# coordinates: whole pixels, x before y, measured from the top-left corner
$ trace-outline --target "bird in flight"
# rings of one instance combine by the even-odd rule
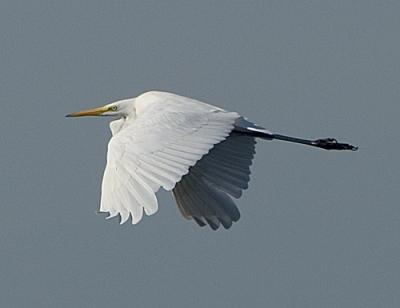
[[[121,225],[131,217],[132,224],[136,224],[143,218],[143,211],[147,216],[156,213],[158,209],[158,202],[155,194],[161,187],[172,192],[181,214],[187,219],[192,219],[200,226],[209,225],[214,231],[221,226],[227,229],[240,218],[240,213],[232,198],[239,198],[248,186],[251,165],[255,152],[256,139],[270,140],[274,139],[297,143],[328,150],[347,150],[356,151],[357,147],[329,138],[313,140],[301,139],[273,133],[249,121],[240,115],[197,100],[167,92],[150,91],[133,98],[122,100],[100,107],[68,114],[67,117],[95,116],[110,116],[118,118],[110,123],[112,137],[108,145],[107,161],[102,182],[100,212],[110,213],[107,219],[119,215]]]

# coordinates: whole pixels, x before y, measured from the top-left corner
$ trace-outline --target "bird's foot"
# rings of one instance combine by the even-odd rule
[[[339,143],[336,139],[332,138],[323,138],[325,139],[320,139],[313,141],[313,146],[319,147],[328,150],[346,150],[357,151],[359,147],[344,143]]]

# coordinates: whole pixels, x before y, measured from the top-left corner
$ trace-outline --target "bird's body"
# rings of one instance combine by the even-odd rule
[[[256,138],[286,140],[328,149],[357,149],[349,145],[338,143],[333,139],[305,140],[274,134],[248,121],[235,112],[229,112],[217,107],[192,99],[167,92],[151,91],[132,99],[123,100],[98,108],[71,114],[67,116],[104,115],[119,117],[109,124],[113,135],[108,145],[107,162],[103,178],[100,211],[109,213],[111,218],[120,214],[122,224],[131,217],[133,225],[140,221],[144,213],[151,215],[157,211],[158,205],[155,194],[161,187],[173,193],[179,209],[185,218],[194,219],[201,227],[207,224],[215,230],[222,224],[226,229],[239,219],[240,214],[231,197],[239,198],[248,185]]]

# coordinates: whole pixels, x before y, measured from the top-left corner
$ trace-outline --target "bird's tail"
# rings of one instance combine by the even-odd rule
[[[267,140],[271,140],[275,138],[273,138],[273,133],[269,131],[264,128],[253,123],[242,117],[241,117],[235,121],[234,131],[244,134],[263,139]]]

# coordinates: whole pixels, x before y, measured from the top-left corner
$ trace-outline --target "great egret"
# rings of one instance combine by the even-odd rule
[[[139,223],[143,215],[143,210],[148,215],[154,214],[158,209],[158,203],[155,194],[161,187],[172,192],[180,211],[185,218],[194,220],[200,226],[208,225],[215,230],[222,224],[226,229],[240,218],[240,212],[230,197],[239,198],[248,185],[251,164],[255,151],[255,138],[270,140],[275,139],[298,143],[330,150],[358,150],[355,146],[338,142],[332,138],[313,140],[307,140],[275,134],[245,119],[235,112],[229,112],[217,107],[189,98],[166,92],[151,91],[134,98],[119,101],[97,108],[71,113],[66,117],[95,116],[113,116],[119,118],[110,123],[112,137],[108,145],[107,162],[102,183],[100,212],[109,212],[108,218],[120,215],[120,224],[125,223],[131,215],[133,224]]]

